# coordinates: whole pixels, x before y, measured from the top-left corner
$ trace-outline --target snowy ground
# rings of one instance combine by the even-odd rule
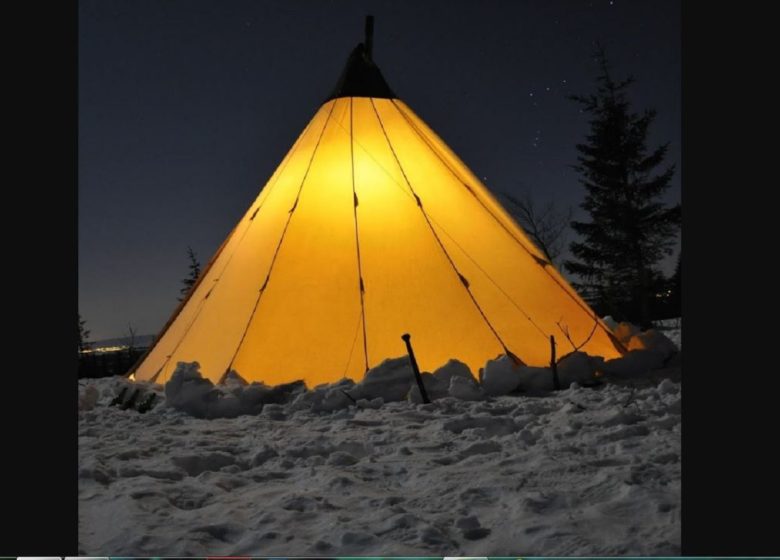
[[[259,414],[201,420],[169,405],[172,398],[144,414],[107,405],[125,381],[117,378],[81,381],[82,406],[79,415],[79,550],[85,555],[168,556],[242,555],[339,556],[666,555],[680,555],[680,432],[681,406],[679,358],[663,369],[631,379],[616,379],[594,388],[578,387],[533,396],[513,394],[468,401],[445,395],[428,405],[367,399],[339,404],[333,392],[314,400],[312,390],[285,404],[265,404]]]
[[[681,348],[682,318],[678,318],[655,321],[656,328],[672,341],[678,348]]]

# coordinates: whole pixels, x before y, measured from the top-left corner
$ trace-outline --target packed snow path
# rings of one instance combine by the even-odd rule
[[[145,414],[106,406],[121,379],[90,380],[100,398],[91,410],[79,411],[79,552],[86,555],[167,556],[222,555],[309,556],[475,556],[538,555],[671,556],[680,554],[680,368],[661,370],[642,383],[607,384],[597,388],[572,388],[544,396],[500,396],[474,402],[443,397],[428,405],[398,402],[320,412],[288,405],[266,404],[259,415],[203,420],[162,405]]]

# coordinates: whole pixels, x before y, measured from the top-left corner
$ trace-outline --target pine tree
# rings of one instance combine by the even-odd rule
[[[79,353],[80,353],[86,350],[90,347],[89,337],[91,333],[89,329],[85,329],[86,321],[81,319],[80,312],[78,315],[78,349]]]
[[[565,268],[579,278],[577,285],[598,311],[645,325],[649,325],[654,287],[660,274],[657,268],[659,261],[671,254],[681,218],[681,205],[666,206],[660,199],[669,186],[676,168],[673,164],[656,173],[668,153],[668,142],[650,151],[647,146],[648,130],[656,115],[655,110],[646,110],[640,113],[633,112],[627,94],[632,78],[617,82],[612,78],[604,50],[599,46],[595,54],[600,70],[595,94],[573,97],[591,117],[586,143],[577,144],[578,164],[573,167],[580,173],[580,183],[586,188],[586,197],[580,207],[588,213],[590,221],[572,221],[572,227],[582,238],[570,245],[573,258],[565,263]]]
[[[187,277],[181,282],[185,285],[180,290],[180,294],[179,301],[183,301],[187,296],[199,278],[201,271],[201,265],[191,247],[188,247],[189,273]]]

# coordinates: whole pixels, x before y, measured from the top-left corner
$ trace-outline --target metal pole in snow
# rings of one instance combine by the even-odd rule
[[[556,390],[560,390],[560,383],[557,370],[555,343],[554,335],[550,335],[551,351],[551,357],[550,366],[552,371],[554,388]]]
[[[403,334],[401,338],[404,340],[416,380],[419,389],[424,403],[427,404],[431,402],[428,396],[425,388],[423,382],[410,341],[410,334]]]

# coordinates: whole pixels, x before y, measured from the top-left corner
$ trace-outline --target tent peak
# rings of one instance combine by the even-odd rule
[[[354,48],[348,58],[344,69],[334,89],[325,101],[343,97],[359,97],[392,98],[397,97],[385,80],[378,67],[373,60],[373,35],[374,17],[368,14],[365,21],[365,39]]]

